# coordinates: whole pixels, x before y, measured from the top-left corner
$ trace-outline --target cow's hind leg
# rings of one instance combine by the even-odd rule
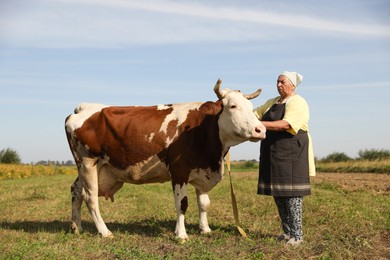
[[[210,200],[208,194],[200,191],[197,188],[196,191],[198,205],[199,213],[199,227],[202,234],[210,233],[212,231],[211,230],[208,224],[207,214],[207,210],[210,204]]]
[[[83,190],[79,178],[77,178],[71,187],[72,203],[72,229],[75,234],[82,232],[81,219],[81,206],[83,201],[82,194]]]
[[[81,174],[79,175],[83,187],[85,192],[83,195],[84,200],[88,208],[94,222],[97,228],[99,233],[103,237],[112,237],[113,235],[108,229],[101,216],[99,208],[98,197],[98,175],[97,171],[96,160],[90,158],[84,157],[81,164]]]

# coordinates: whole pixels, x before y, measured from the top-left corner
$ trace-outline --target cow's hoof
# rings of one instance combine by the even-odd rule
[[[188,240],[188,236],[187,234],[183,234],[181,235],[177,235],[176,238],[179,244],[183,244]]]
[[[188,241],[188,237],[184,238],[178,238],[178,243],[180,244],[184,244]]]
[[[113,233],[109,231],[108,233],[104,235],[100,233],[100,236],[105,239],[113,239],[114,237]]]
[[[81,226],[77,226],[74,222],[71,227],[72,231],[72,233],[77,235],[81,233],[83,230]]]
[[[209,234],[213,231],[209,228],[203,228],[205,229],[201,229],[200,233],[203,235],[204,234]]]

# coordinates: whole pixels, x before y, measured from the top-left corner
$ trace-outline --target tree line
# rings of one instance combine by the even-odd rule
[[[0,163],[7,164],[20,164],[21,162],[21,158],[17,151],[13,149],[9,148],[7,148],[0,151]],[[35,165],[43,165],[47,166],[51,165],[58,166],[70,166],[75,165],[74,161],[70,160],[66,161],[58,161],[46,160],[43,160],[36,162]]]
[[[390,159],[390,152],[389,150],[381,149],[367,149],[363,150],[358,151],[358,157],[356,158],[352,158],[342,152],[334,152],[323,158],[316,161],[327,163],[325,162],[343,162],[357,160],[361,161],[365,160],[372,161],[378,161],[383,160]]]

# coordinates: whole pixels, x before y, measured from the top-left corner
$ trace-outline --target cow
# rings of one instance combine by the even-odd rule
[[[172,186],[177,217],[175,233],[179,240],[188,240],[184,222],[185,214],[188,206],[187,191],[189,182],[195,187],[199,212],[199,226],[202,234],[211,232],[207,218],[207,210],[210,204],[208,193],[222,178],[224,170],[224,157],[231,147],[246,141],[258,141],[265,138],[266,130],[254,114],[252,103],[248,100],[259,96],[261,89],[251,94],[245,95],[238,90],[220,89],[221,79],[215,85],[214,90],[218,98],[217,102],[197,102],[150,106],[109,106],[98,104],[81,104],[75,108],[74,114],[69,115],[65,121],[65,128],[69,146],[78,168],[78,176],[71,187],[72,201],[72,229],[74,233],[82,232],[80,208],[84,200],[101,237],[114,237],[102,218],[99,210],[98,197],[102,196],[114,202],[114,194],[126,183],[138,184],[171,182]]]

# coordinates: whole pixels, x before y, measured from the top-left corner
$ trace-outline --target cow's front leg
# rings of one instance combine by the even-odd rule
[[[207,210],[210,204],[210,200],[208,194],[204,192],[202,192],[197,189],[196,190],[197,200],[198,204],[199,214],[199,227],[202,234],[210,233],[212,231],[211,230],[208,224],[207,215]]]
[[[175,184],[174,187],[174,192],[175,206],[177,214],[177,220],[175,232],[177,238],[184,240],[188,239],[188,236],[186,232],[185,225],[185,213],[187,209],[188,205],[187,189],[187,185],[185,182],[183,185]]]

